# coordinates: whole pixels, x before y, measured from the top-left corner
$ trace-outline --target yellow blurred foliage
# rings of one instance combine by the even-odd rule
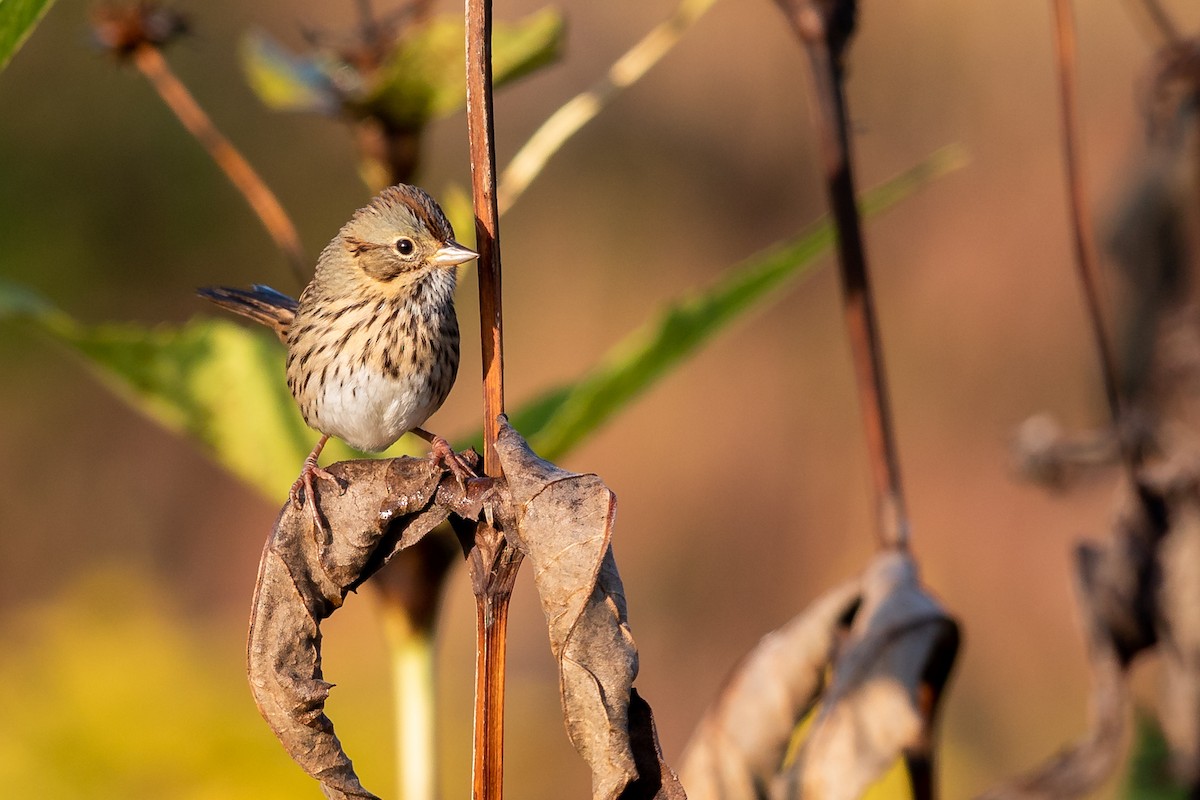
[[[223,641],[198,629],[176,610],[164,593],[132,570],[113,568],[90,574],[48,604],[29,608],[3,621],[5,648],[0,657],[0,681],[5,687],[6,723],[0,731],[0,783],[9,797],[99,798],[289,798],[313,793],[311,781],[287,759],[270,733],[258,719],[240,668],[241,659],[229,658]]]

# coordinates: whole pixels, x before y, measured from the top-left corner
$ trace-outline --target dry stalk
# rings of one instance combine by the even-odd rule
[[[491,50],[492,8],[490,0],[466,0],[466,68],[467,114],[478,258],[484,402],[484,469],[488,476],[499,477],[503,473],[495,446],[504,410],[501,273],[494,142]],[[505,683],[506,626],[509,598],[523,556],[505,540],[504,532],[491,522],[476,523],[467,560],[477,604],[476,676],[473,761],[473,797],[477,800],[500,800],[503,792],[503,718]]]
[[[908,547],[909,527],[877,321],[855,193],[849,135],[848,115],[843,83],[844,74],[843,53],[853,32],[855,9],[853,0],[778,0],[808,54],[816,120],[825,175],[827,197],[838,234],[838,253],[844,310],[868,448],[878,516],[877,534],[882,547],[904,550]]]
[[[213,160],[245,198],[286,258],[293,275],[301,286],[307,283],[307,260],[297,231],[277,198],[246,159],[216,127],[186,87],[170,69],[159,48],[149,43],[142,43],[132,51],[131,58],[135,66],[150,82],[160,96],[184,126],[206,150]]]
[[[1094,246],[1095,238],[1086,196],[1080,143],[1076,67],[1076,39],[1074,22],[1070,0],[1053,0],[1056,30],[1055,42],[1060,93],[1063,156],[1071,216],[1075,262],[1095,346],[1099,357],[1106,399],[1114,426],[1119,428],[1123,418],[1123,403],[1120,394],[1116,357],[1105,324],[1106,315],[1099,288],[1099,270]],[[1127,463],[1132,469],[1134,462],[1126,452]]]

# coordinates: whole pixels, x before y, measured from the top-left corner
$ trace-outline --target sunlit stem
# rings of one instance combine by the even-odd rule
[[[436,796],[435,703],[434,638],[431,630],[414,626],[402,608],[390,605],[383,607],[382,611],[390,658],[394,693],[397,779],[399,800],[433,800]]]

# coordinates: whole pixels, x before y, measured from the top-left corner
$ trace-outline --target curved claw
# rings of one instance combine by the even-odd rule
[[[293,484],[289,492],[290,499],[294,507],[298,509],[304,504],[305,499],[308,499],[315,526],[319,530],[328,533],[328,527],[320,510],[314,486],[314,478],[319,478],[333,483],[342,494],[346,488],[338,478],[318,465],[317,460],[320,450],[328,437],[326,436],[320,441],[315,449],[305,460],[300,475]]]
[[[430,438],[431,450],[430,460],[435,464],[449,470],[455,476],[461,487],[468,479],[479,477],[475,471],[472,463],[462,454],[455,452],[447,441],[442,437],[434,435]]]

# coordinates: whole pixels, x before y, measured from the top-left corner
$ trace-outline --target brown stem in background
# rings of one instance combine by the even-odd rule
[[[826,180],[827,197],[838,234],[838,253],[844,308],[870,460],[878,514],[878,536],[882,547],[901,549],[908,548],[909,529],[874,302],[871,290],[853,179],[846,103],[843,88],[843,51],[853,32],[855,9],[854,0],[778,0],[806,50],[810,61],[815,113]]]
[[[1118,367],[1113,345],[1104,325],[1106,316],[1100,293],[1100,277],[1094,246],[1095,238],[1087,203],[1081,158],[1076,71],[1076,42],[1074,22],[1070,0],[1052,0],[1056,28],[1055,43],[1060,91],[1063,154],[1070,208],[1076,269],[1085,301],[1086,312],[1099,359],[1106,398],[1110,414],[1127,467],[1132,471],[1137,467],[1139,459],[1127,436],[1122,435],[1121,427],[1124,421],[1124,406],[1120,392]]]
[[[1177,26],[1158,0],[1140,0],[1147,15],[1158,30],[1161,36],[1170,44],[1177,44],[1182,41],[1182,37]]]
[[[301,286],[308,282],[306,276],[307,261],[296,229],[276,197],[246,159],[218,130],[185,86],[173,73],[157,47],[148,43],[141,43],[132,51],[131,58],[138,70],[147,77],[160,96],[184,126],[204,147],[212,158],[246,199],[287,259],[293,274]]]
[[[478,257],[484,401],[484,468],[487,475],[499,478],[503,472],[495,446],[504,409],[501,275],[493,117],[491,47],[492,9],[490,0],[466,0],[466,61],[467,117]],[[473,797],[477,800],[501,800],[503,792],[503,716],[504,710],[506,629],[509,600],[522,557],[506,540],[503,531],[490,520],[476,524],[468,564],[477,605],[476,646],[477,650],[473,761]]]

